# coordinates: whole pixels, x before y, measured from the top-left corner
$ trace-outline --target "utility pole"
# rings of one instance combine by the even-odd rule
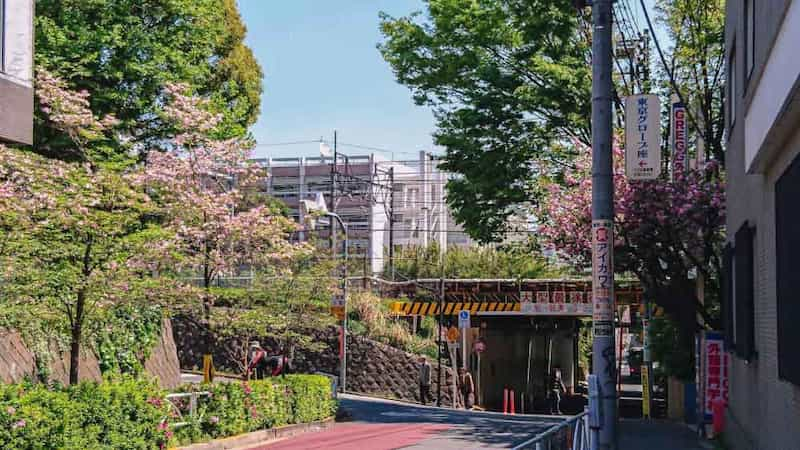
[[[394,260],[394,183],[394,167],[392,166],[389,170],[389,183],[390,187],[389,198],[389,247],[388,251],[389,257],[389,272],[391,277],[391,281],[395,281]]]
[[[337,174],[338,169],[337,166],[338,159],[337,148],[337,131],[334,129],[334,141],[333,158],[331,166],[330,179],[330,210],[332,213],[336,213]],[[334,220],[331,220],[329,227],[329,240],[331,253],[334,258],[337,256],[336,243],[336,224]]]
[[[612,102],[613,98],[612,69],[612,0],[593,0],[592,5],[592,21],[593,27],[592,50],[592,185],[593,299],[594,306],[593,323],[594,332],[593,351],[593,370],[598,382],[598,411],[594,412],[597,418],[592,448],[600,450],[617,450],[617,391],[615,383],[614,316],[615,303],[614,299],[613,238],[614,199],[612,137]]]
[[[442,384],[442,357],[441,353],[442,345],[443,323],[444,313],[443,314],[445,292],[444,269],[444,264],[441,265],[440,294],[438,300],[438,306],[439,320],[437,346],[438,371],[437,394],[437,406],[441,406]]]

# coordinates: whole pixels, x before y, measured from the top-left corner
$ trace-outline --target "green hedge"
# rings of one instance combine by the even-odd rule
[[[152,449],[166,445],[170,437],[168,427],[158,425],[168,413],[168,407],[162,400],[164,393],[148,382],[125,379],[117,382],[97,383],[86,383],[63,389],[50,389],[41,384],[13,385],[0,385],[0,449]]]
[[[194,420],[188,420],[188,400],[173,407],[164,399],[166,394],[152,383],[128,378],[102,383],[87,383],[65,388],[48,388],[41,384],[0,385],[0,449],[49,449],[155,449],[229,436],[282,425],[322,420],[334,414],[336,406],[328,379],[322,376],[304,375],[289,376],[246,383],[224,383],[200,386],[184,386],[185,391],[199,390],[211,392],[211,396],[200,399]],[[178,421],[191,421],[188,426],[176,428],[172,425]]]

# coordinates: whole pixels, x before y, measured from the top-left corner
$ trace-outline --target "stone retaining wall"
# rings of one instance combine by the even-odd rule
[[[356,392],[409,401],[419,401],[419,356],[361,336],[350,336],[348,340],[347,391]],[[232,359],[232,348],[240,348],[242,341],[232,338],[219,338],[202,323],[189,317],[179,316],[172,319],[174,337],[182,369],[190,370],[202,367],[202,354],[211,353],[217,370],[241,374],[241,365]],[[295,372],[306,373],[322,372],[339,375],[338,340],[338,329],[331,329],[315,332],[314,340],[325,345],[321,351],[296,350],[293,364]],[[445,366],[442,389],[443,405],[450,405],[450,394],[452,387],[452,371]],[[279,344],[271,339],[257,339],[270,354],[278,354]],[[433,368],[431,394],[436,395],[438,374],[436,361],[431,361]]]
[[[16,383],[24,380],[37,378],[35,357],[33,353],[27,346],[19,333],[13,330],[0,330],[0,383]],[[161,387],[168,389],[176,387],[180,384],[180,369],[175,344],[172,337],[172,328],[169,320],[165,319],[162,323],[162,331],[161,338],[151,352],[150,356],[144,363],[146,371],[157,378]],[[69,352],[61,350],[55,343],[51,343],[48,353],[54,357],[48,363],[50,372],[49,379],[67,385],[69,377]],[[81,356],[79,364],[79,375],[80,380],[102,381],[102,377],[97,359],[93,353],[84,351]]]

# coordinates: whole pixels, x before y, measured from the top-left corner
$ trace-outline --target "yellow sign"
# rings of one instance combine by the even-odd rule
[[[343,320],[344,318],[344,306],[332,306],[331,309],[331,313],[335,316],[336,316],[338,320]]]
[[[455,327],[450,327],[447,332],[447,341],[450,342],[455,342],[459,339],[460,334],[457,328]]]
[[[647,365],[643,364],[641,367],[642,395],[642,407],[643,417],[650,418],[650,406],[649,371]]]

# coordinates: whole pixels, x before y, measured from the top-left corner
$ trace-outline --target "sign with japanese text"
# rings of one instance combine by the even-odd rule
[[[724,345],[721,333],[715,332],[706,332],[703,348],[704,368],[704,404],[703,409],[706,420],[710,421],[712,417],[712,406],[716,399],[723,399],[726,403],[728,400],[728,355],[724,350]]]
[[[642,397],[642,412],[644,417],[649,418],[651,414],[650,413],[650,392],[649,369],[647,364],[642,364],[641,369]]]
[[[613,281],[613,222],[609,220],[593,220],[592,225],[592,257],[593,261],[592,268],[593,277],[592,281],[593,313],[594,331],[595,335],[610,336],[613,328],[614,312]]]
[[[589,299],[590,297],[583,292],[567,292],[562,290],[550,291],[535,291],[537,292],[525,291],[521,291],[521,304],[520,313],[528,315],[554,315],[577,316],[591,316],[593,307]]]
[[[625,144],[626,156],[625,160],[626,175],[629,179],[640,180],[656,179],[661,174],[661,163],[660,102],[657,95],[647,94],[627,96],[625,105],[626,135]]]
[[[685,105],[680,102],[673,102],[671,106],[671,123],[672,171],[673,179],[676,173],[683,173],[687,170],[688,156],[688,126],[687,111]]]

